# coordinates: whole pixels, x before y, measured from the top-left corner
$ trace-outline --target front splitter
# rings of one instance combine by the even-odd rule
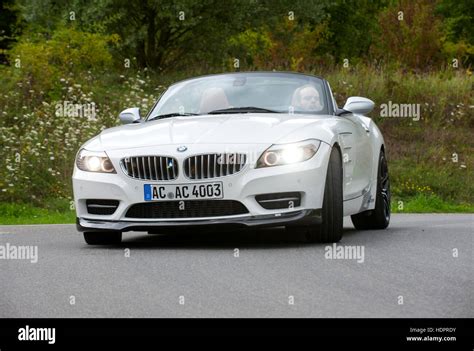
[[[225,227],[234,228],[257,227],[270,227],[290,225],[296,226],[301,225],[319,224],[322,222],[321,209],[307,209],[277,214],[231,218],[208,219],[192,220],[179,220],[181,221],[163,219],[151,221],[112,221],[81,218],[76,218],[76,224],[77,230],[81,232],[96,231],[149,231],[165,229],[174,229],[194,227],[217,227],[221,228]]]

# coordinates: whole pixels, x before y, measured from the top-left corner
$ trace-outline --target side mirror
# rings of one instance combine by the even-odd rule
[[[343,110],[353,113],[358,114],[365,114],[369,113],[373,110],[374,106],[374,102],[372,100],[362,97],[349,97],[346,102],[343,108]]]
[[[127,124],[134,123],[138,121],[140,121],[141,117],[140,118],[139,108],[135,107],[133,108],[129,108],[124,110],[119,114],[119,118],[123,124]]]

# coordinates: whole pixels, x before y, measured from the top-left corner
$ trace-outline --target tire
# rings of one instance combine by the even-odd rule
[[[343,177],[341,155],[338,147],[333,147],[330,156],[326,178],[324,193],[322,212],[322,223],[318,225],[311,225],[303,227],[296,227],[297,230],[303,231],[307,242],[314,242],[331,243],[340,241],[343,235],[343,202],[342,179]],[[295,227],[288,227],[289,230],[294,230]]]
[[[109,245],[120,244],[122,239],[122,233],[120,232],[85,232],[83,233],[85,242],[89,245]]]
[[[391,211],[391,201],[390,182],[387,161],[383,150],[381,150],[379,158],[377,180],[376,200],[374,209],[362,212],[351,216],[352,223],[357,230],[379,229],[384,229],[388,227],[390,221]]]

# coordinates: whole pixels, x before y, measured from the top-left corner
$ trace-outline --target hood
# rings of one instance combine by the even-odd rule
[[[214,144],[272,144],[292,133],[311,124],[317,124],[327,120],[328,116],[300,115],[257,113],[237,114],[194,116],[173,117],[144,123],[130,124],[104,130],[95,141],[101,143],[100,148],[104,150],[123,149],[172,144],[183,144],[190,145],[195,143]]]

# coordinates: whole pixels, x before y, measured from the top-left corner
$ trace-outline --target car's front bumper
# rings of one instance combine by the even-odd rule
[[[237,228],[279,226],[294,226],[314,224],[321,224],[321,209],[306,209],[282,214],[278,216],[273,215],[248,216],[236,218],[226,218],[202,220],[169,221],[165,220],[153,221],[118,221],[96,220],[90,220],[82,218],[77,218],[76,224],[77,230],[82,232],[91,231],[145,231],[152,232],[174,228],[185,229],[191,227],[202,227]]]
[[[249,212],[245,214],[214,217],[178,218],[174,219],[162,218],[130,218],[125,215],[133,204],[144,203],[143,185],[147,183],[160,183],[156,181],[147,181],[132,179],[123,172],[120,166],[120,159],[126,156],[157,154],[174,154],[180,166],[187,155],[176,155],[176,145],[160,146],[159,152],[155,148],[139,148],[125,151],[121,150],[106,151],[118,173],[112,174],[85,172],[75,168],[73,178],[73,188],[79,231],[112,230],[128,231],[133,230],[149,231],[155,228],[197,226],[211,225],[216,226],[226,225],[247,227],[252,226],[274,226],[285,225],[300,221],[318,222],[313,212],[321,209],[322,205],[328,161],[331,147],[327,144],[321,143],[319,150],[310,160],[293,165],[262,168],[255,168],[255,163],[248,164],[240,173],[213,179],[196,181],[193,182],[219,181],[223,183],[224,199],[237,201],[243,204]],[[300,205],[294,208],[266,209],[261,206],[256,199],[256,195],[299,191],[301,195]],[[86,204],[87,199],[102,199],[119,200],[119,205],[112,215],[96,215],[89,213]],[[261,154],[269,145],[251,145],[241,144],[227,146],[231,151]],[[215,151],[216,145],[189,146],[189,155]],[[194,183],[181,173],[175,181],[167,181],[168,184]]]

